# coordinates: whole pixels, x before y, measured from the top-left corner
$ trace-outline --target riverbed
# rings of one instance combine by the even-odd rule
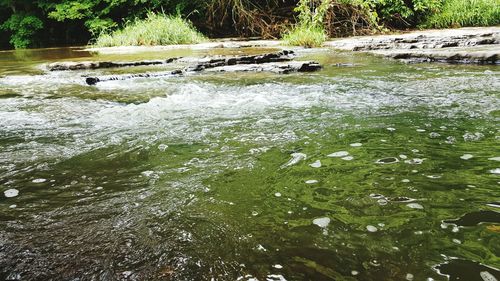
[[[159,50],[129,54],[94,54],[79,48],[66,48],[0,52],[0,280],[411,280],[500,280],[500,69],[494,65],[409,64],[361,53],[341,52],[326,48],[296,50],[300,58],[320,62],[324,67],[320,72],[283,75],[267,73],[215,73],[177,77],[140,78],[86,85],[84,76],[163,71],[175,66],[155,66],[70,72],[47,72],[43,66],[54,61],[135,60],[265,53],[274,48],[231,48]]]

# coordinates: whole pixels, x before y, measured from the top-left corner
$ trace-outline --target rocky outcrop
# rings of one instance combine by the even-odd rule
[[[313,61],[292,61],[295,55],[293,51],[284,50],[280,52],[257,55],[253,55],[229,57],[218,56],[195,60],[184,59],[184,61],[192,61],[195,62],[183,68],[171,71],[163,72],[118,75],[95,77],[86,77],[85,81],[89,85],[94,85],[100,82],[118,80],[125,80],[135,78],[140,78],[163,77],[185,75],[203,72],[269,72],[281,74],[286,74],[294,72],[310,72],[320,70],[322,65]]]
[[[98,61],[94,62],[90,61],[80,62],[57,62],[47,65],[47,69],[50,71],[57,71],[80,70],[84,70],[106,68],[131,67],[136,66],[140,66],[159,65],[168,64],[174,62],[180,58],[170,58],[165,60],[150,60],[130,62],[124,62]]]
[[[371,36],[347,38],[325,43],[327,46],[342,50],[371,53],[391,58],[414,62],[436,62],[459,63],[494,64],[500,64],[500,27],[491,27],[487,28],[469,28],[438,30],[429,30],[396,35]]]

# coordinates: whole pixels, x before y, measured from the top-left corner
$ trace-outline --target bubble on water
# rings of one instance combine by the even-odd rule
[[[396,131],[396,129],[391,127],[385,129],[387,129],[387,130],[392,132],[395,131]]]
[[[410,203],[406,205],[408,207],[414,209],[424,209],[424,208],[421,204],[417,203]]]
[[[318,183],[318,180],[308,180],[304,182],[307,184],[314,184]]]
[[[471,154],[465,154],[459,157],[462,159],[465,160],[473,159],[471,158],[475,157]]]
[[[162,151],[162,152],[166,150],[167,150],[167,149],[169,146],[165,144],[162,144],[158,145],[158,150]]]
[[[381,139],[380,141],[385,143],[386,142],[388,141],[384,139]]]
[[[414,173],[418,173],[418,170],[413,170],[410,172]]]
[[[367,231],[371,232],[374,233],[372,232],[376,232],[378,231],[377,227],[371,225],[367,225],[366,227]]]
[[[462,244],[462,242],[460,240],[456,239],[452,239],[453,242],[457,244]]]
[[[313,220],[313,224],[314,224],[322,228],[326,228],[329,224],[331,221],[331,219],[327,217],[323,217],[321,218],[317,218]]]
[[[257,216],[259,213],[255,211],[252,211],[251,215],[253,216]]]
[[[35,183],[43,183],[47,181],[48,180],[43,178],[39,178],[37,179],[33,179],[32,182]]]
[[[400,156],[399,154],[399,158],[400,158],[404,160],[408,158],[406,155],[401,154]]]
[[[386,199],[378,199],[377,202],[379,205],[383,206],[388,204],[388,200]]]
[[[452,232],[456,233],[459,232],[459,227],[455,225],[454,227],[453,225]]]
[[[391,164],[399,162],[399,159],[395,157],[389,157],[385,158],[379,159],[374,163],[379,164]]]
[[[351,273],[351,275],[355,276],[359,274],[359,272],[355,270],[352,270]]]
[[[480,277],[485,281],[498,281],[497,278],[493,276],[490,272],[486,271],[481,271],[480,273]]]
[[[378,226],[383,227],[386,225],[383,223],[378,223]]]
[[[384,198],[384,195],[380,194],[371,193],[369,196],[372,198],[376,199],[380,198]]]
[[[291,154],[292,160],[291,158],[288,162],[281,166],[281,168],[288,167],[294,165],[303,160],[307,159],[307,155],[303,153],[293,153]]]
[[[349,152],[345,151],[340,151],[332,153],[326,156],[330,157],[334,157],[338,158],[341,157],[345,157],[349,155]]]
[[[351,161],[355,158],[352,156],[345,156],[347,157],[343,157],[340,159],[347,161]]]
[[[423,233],[423,231],[415,231],[414,234],[417,235],[422,235]]]
[[[102,186],[98,186],[97,188],[96,186],[96,190],[102,190],[104,188]]]
[[[9,208],[13,209],[17,207],[17,205],[15,204],[11,205],[10,204]]]
[[[352,147],[360,147],[364,144],[360,143],[353,143],[349,145]]]
[[[495,168],[497,169],[490,170],[490,173],[495,174],[500,174],[500,168]]]
[[[442,177],[442,175],[429,175],[425,177],[428,177],[426,178],[434,179],[438,179]]]
[[[310,167],[315,168],[319,168],[323,165],[322,164],[320,160],[316,160],[315,162],[309,165]]]
[[[439,133],[435,132],[431,132],[429,135],[430,138],[437,138],[441,136]]]
[[[407,273],[405,277],[405,279],[409,281],[413,281],[414,279],[414,275],[410,273]]]
[[[500,161],[500,157],[491,157],[493,158],[488,158],[488,160],[495,161]]]
[[[400,182],[407,183],[411,182],[410,181],[409,179],[404,179]]]
[[[279,192],[276,192],[274,195],[277,197],[281,197],[283,195]]]
[[[283,266],[279,264],[276,264],[272,266],[277,269],[282,269],[283,267]]]
[[[412,165],[418,165],[422,164],[425,159],[417,158],[412,158],[414,159],[405,160],[404,163]]]
[[[9,189],[4,191],[4,196],[8,198],[10,198],[18,196],[19,192],[17,189]]]
[[[415,131],[420,132],[426,132],[426,130],[424,129],[418,129]]]

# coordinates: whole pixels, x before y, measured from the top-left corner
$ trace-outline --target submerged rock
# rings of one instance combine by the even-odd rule
[[[487,210],[481,210],[483,211],[470,212],[457,219],[447,220],[442,221],[445,223],[454,224],[458,226],[475,226],[482,223],[500,223],[500,213],[498,212]]]

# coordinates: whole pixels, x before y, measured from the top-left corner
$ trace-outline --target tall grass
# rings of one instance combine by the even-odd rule
[[[128,46],[138,46],[143,45],[147,46],[160,45],[185,44],[190,44],[202,42],[207,39],[193,27],[191,23],[183,19],[179,16],[170,16],[160,13],[149,13],[146,19],[141,20],[137,20],[127,23],[123,29],[115,31],[111,33],[106,33],[102,34],[98,37],[93,45],[97,47]]]
[[[299,12],[298,23],[289,31],[284,34],[283,39],[287,45],[310,47],[320,47],[327,38],[326,31],[324,25],[324,18],[331,4],[331,0],[300,0],[294,11]]]
[[[488,26],[500,24],[500,0],[445,0],[445,1],[440,11],[429,16],[421,27],[429,27],[442,28],[451,27],[474,26]]]
[[[296,46],[302,46],[307,48],[318,47],[322,45],[327,39],[327,36],[324,28],[320,26],[312,26],[299,25],[292,30],[286,33],[282,38],[287,45]]]

